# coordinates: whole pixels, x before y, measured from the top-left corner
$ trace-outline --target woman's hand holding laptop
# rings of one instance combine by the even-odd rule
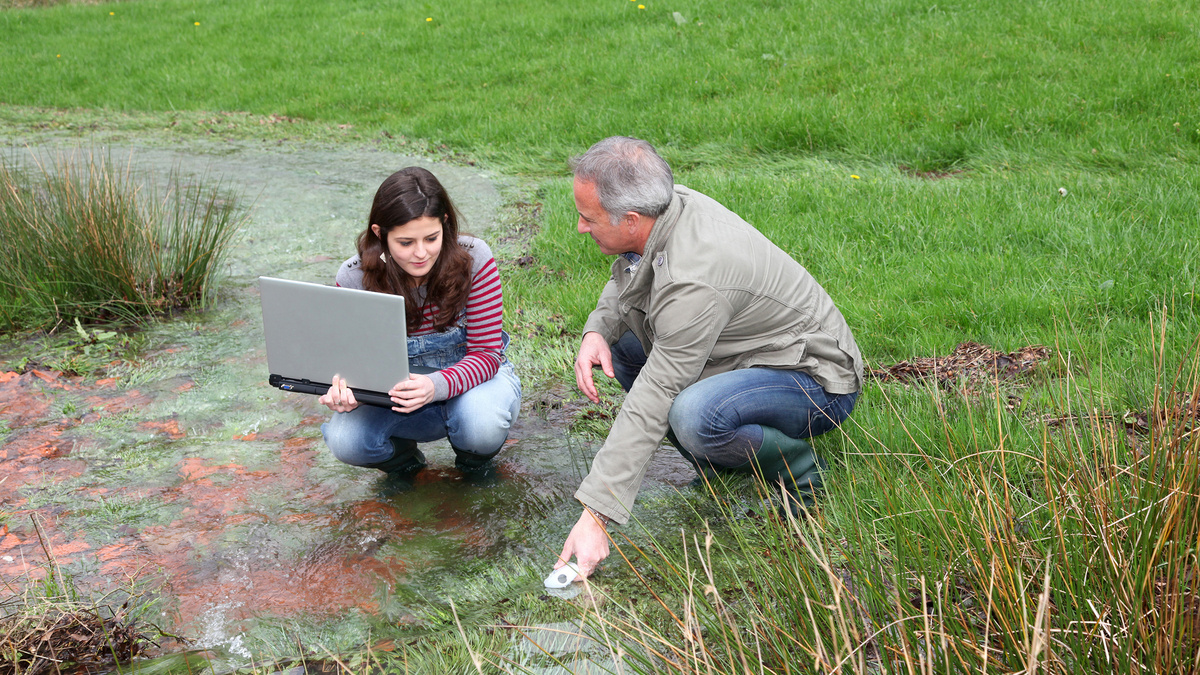
[[[347,384],[346,380],[337,375],[332,378],[332,384],[328,392],[319,398],[319,402],[328,407],[335,412],[348,412],[357,408],[359,404],[355,399],[352,391]]]
[[[428,376],[413,373],[408,381],[400,382],[387,393],[397,405],[391,409],[398,412],[411,413],[416,411],[433,401],[435,394],[435,385]],[[359,405],[345,379],[335,374],[331,387],[318,401],[335,412],[348,412],[355,409]]]
[[[388,392],[397,406],[392,409],[398,412],[411,413],[416,411],[433,401],[435,394],[435,386],[432,380],[425,375],[410,373],[410,380],[399,383]]]

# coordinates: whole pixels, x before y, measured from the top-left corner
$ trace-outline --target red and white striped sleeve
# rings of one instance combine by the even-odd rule
[[[448,397],[454,397],[492,378],[498,370],[501,363],[502,340],[503,300],[499,273],[494,258],[488,257],[473,277],[465,311],[465,323],[467,338],[467,355],[454,366],[439,371],[448,384]]]

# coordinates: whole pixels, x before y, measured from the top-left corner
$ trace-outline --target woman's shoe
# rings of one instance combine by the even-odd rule
[[[390,475],[410,475],[419,471],[427,466],[426,458],[419,449],[416,441],[392,437],[390,440],[394,451],[393,456],[383,462],[363,466],[367,468],[374,468]]]
[[[462,471],[467,472],[475,472],[483,470],[489,467],[492,459],[499,453],[499,449],[489,454],[484,455],[470,452],[457,448],[451,445],[456,457],[455,462],[456,467]]]

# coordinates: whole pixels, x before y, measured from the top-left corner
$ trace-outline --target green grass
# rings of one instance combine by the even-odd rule
[[[679,179],[733,208],[806,266],[828,290],[848,320],[867,359],[874,364],[890,363],[916,355],[946,354],[956,343],[971,339],[1010,351],[1029,344],[1054,344],[1061,335],[1071,335],[1077,353],[1121,355],[1115,362],[1147,366],[1148,320],[1166,306],[1179,330],[1172,332],[1172,356],[1180,357],[1200,312],[1195,214],[1200,211],[1195,171],[1183,167],[1117,175],[1061,170],[1044,172],[982,171],[967,179],[923,180],[889,168],[798,160],[783,166],[737,171],[706,169],[684,172]],[[580,329],[609,268],[590,240],[575,233],[568,180],[545,183],[547,227],[531,249],[539,265],[567,273],[547,276],[536,266],[509,270],[508,287],[518,309],[553,306],[571,331]]]
[[[719,488],[720,508],[682,494],[680,520],[693,525],[683,541],[656,541],[630,527],[629,567],[614,559],[600,581],[615,592],[606,606],[572,606],[595,630],[638,630],[638,641],[677,657],[683,672],[740,672],[741,654],[774,670],[829,672],[843,657],[849,671],[979,672],[986,643],[989,672],[1016,672],[1035,662],[1048,672],[1188,668],[1198,634],[1184,619],[1195,608],[1194,574],[1196,437],[1181,417],[1142,436],[1097,419],[1057,428],[1041,416],[1169,410],[1163,391],[1196,392],[1200,122],[1200,18],[1184,4],[1155,1],[965,2],[597,2],[310,3],[149,1],[0,10],[0,128],[16,135],[40,132],[150,134],[161,142],[192,136],[366,144],[475,163],[524,178],[522,200],[540,203],[539,234],[525,246],[533,264],[505,266],[506,319],[528,392],[569,383],[574,342],[610,264],[575,227],[566,160],[606,134],[631,134],[654,142],[676,169],[678,180],[729,205],[804,264],[835,298],[871,365],[946,353],[970,339],[1007,351],[1038,342],[1053,347],[1054,359],[1030,378],[987,393],[1021,398],[1012,412],[992,400],[897,384],[871,384],[846,428],[816,441],[834,468],[818,519],[798,527],[746,517],[755,500],[741,482]],[[507,622],[560,620],[517,581],[496,590],[513,604],[440,585],[431,591],[466,606],[464,639],[439,599],[415,630],[386,625],[397,651],[362,650],[386,672],[477,672],[466,644],[498,670],[520,672]],[[666,610],[693,617],[707,641],[688,640]],[[604,433],[602,416],[577,420],[576,429]],[[702,519],[717,538],[707,553]],[[640,672],[664,672],[661,662],[646,661]],[[529,207],[511,204],[512,218],[520,222]]]
[[[1093,169],[1128,168],[1165,160],[1195,163],[1200,137],[1197,16],[1170,2],[1041,1],[1016,4],[997,0],[952,4],[891,0],[857,3],[711,2],[643,3],[613,0],[582,5],[531,1],[379,4],[363,0],[295,5],[266,0],[230,4],[192,0],[157,1],[7,10],[0,15],[0,89],[5,103],[37,106],[106,108],[119,111],[238,110],[354,125],[369,136],[387,130],[436,141],[509,166],[561,173],[565,158],[605,135],[621,132],[644,137],[661,146],[677,166],[756,164],[763,155],[831,154],[931,170],[968,166],[1039,163],[1049,156]]]

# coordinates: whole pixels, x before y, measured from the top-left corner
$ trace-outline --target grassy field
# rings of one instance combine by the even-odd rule
[[[610,0],[579,5],[545,2],[373,3],[365,0],[294,5],[261,0],[236,4],[179,0],[66,6],[6,11],[0,18],[3,100],[13,104],[133,111],[238,110],[354,125],[364,133],[402,133],[452,145],[511,167],[561,173],[563,158],[605,135],[624,132],[652,139],[681,167],[689,164],[758,165],[764,156],[828,154],[929,170],[981,165],[1067,163],[1084,168],[1128,168],[1170,161],[1195,162],[1200,133],[1197,111],[1198,46],[1195,15],[1179,3],[1102,1],[933,3],[922,0],[889,0],[859,3],[651,1]]]
[[[740,672],[741,656],[758,654],[770,672],[934,668],[939,672],[1125,672],[1195,668],[1200,629],[1187,619],[1198,593],[1197,435],[1185,404],[1197,400],[1200,130],[1200,18],[1186,4],[1156,1],[725,3],[609,0],[584,6],[543,2],[367,3],[195,2],[159,0],[4,10],[0,19],[0,121],[15,134],[44,128],[311,140],[417,149],[522,177],[541,208],[541,231],[528,247],[537,264],[504,269],[509,324],[581,326],[608,267],[589,239],[576,235],[566,160],[602,136],[621,133],[650,139],[676,168],[678,181],[712,195],[742,215],[807,266],[840,305],[871,365],[946,353],[969,339],[1004,350],[1047,344],[1054,355],[1031,376],[962,396],[956,388],[872,382],[846,429],[817,441],[834,466],[822,514],[809,525],[766,524],[731,511],[718,515],[717,563],[700,567],[704,546],[662,544],[661,555],[627,551],[663,598],[662,614],[615,601],[592,619],[678,657],[644,667],[647,672]],[[565,377],[573,337],[518,344],[526,378]],[[463,649],[448,646],[419,656],[475,672]],[[501,650],[495,636],[468,628],[468,643]],[[687,639],[690,622],[732,642]],[[737,504],[752,490],[743,485],[719,489]],[[724,633],[734,620],[746,646]]]

